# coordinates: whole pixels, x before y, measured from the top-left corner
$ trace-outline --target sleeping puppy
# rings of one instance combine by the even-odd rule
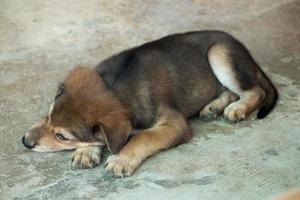
[[[113,155],[106,160],[106,170],[110,171],[117,176],[130,176],[134,171],[146,158],[159,152],[187,141],[193,136],[186,119],[199,114],[203,120],[211,120],[222,114],[231,122],[235,122],[245,119],[254,109],[259,108],[257,118],[262,119],[269,113],[276,103],[277,95],[276,89],[251,56],[247,49],[238,41],[228,34],[220,31],[198,31],[171,35],[119,53],[103,61],[93,69],[82,67],[77,67],[68,74],[65,80],[59,87],[57,94],[48,114],[25,134],[22,141],[25,146],[35,151],[45,152],[71,149],[75,149],[72,158],[72,165],[82,167],[92,167],[100,163],[102,147],[107,147]]]

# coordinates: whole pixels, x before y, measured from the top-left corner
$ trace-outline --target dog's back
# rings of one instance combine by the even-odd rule
[[[214,46],[220,44],[225,45],[229,52],[229,56],[232,57],[232,61],[235,65],[233,69],[235,74],[240,81],[240,87],[246,90],[254,86],[258,80],[252,76],[260,70],[257,65],[243,45],[231,36],[226,33],[218,31],[198,31],[168,36],[163,38],[120,53],[100,63],[96,68],[97,72],[101,75],[108,88],[113,90],[120,100],[131,112],[132,118],[136,125],[145,128],[151,125],[156,116],[156,111],[159,104],[166,104],[181,112],[186,118],[198,113],[201,109],[224,91],[224,87],[217,78],[213,71],[208,58],[209,50]]]

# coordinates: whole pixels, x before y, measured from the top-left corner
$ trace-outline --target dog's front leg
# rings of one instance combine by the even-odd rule
[[[127,144],[118,154],[110,156],[107,161],[106,171],[110,171],[115,175],[119,177],[127,176],[131,175],[134,171],[141,163],[145,159],[161,150],[166,149],[185,141],[184,139],[191,135],[186,121],[184,117],[179,113],[168,108],[162,108],[160,114],[155,125],[148,129],[144,130],[137,134],[133,136]]]
[[[102,146],[89,146],[85,147],[78,148],[73,152],[72,157],[72,165],[73,167],[82,168],[91,168],[100,164],[101,158]]]

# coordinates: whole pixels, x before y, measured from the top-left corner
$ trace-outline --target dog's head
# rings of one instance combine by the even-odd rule
[[[116,153],[123,146],[127,139],[131,130],[131,126],[126,112],[119,101],[112,92],[106,89],[102,80],[94,70],[88,68],[76,67],[67,76],[65,80],[59,87],[53,103],[47,116],[46,116],[34,125],[25,135],[22,139],[24,146],[33,150],[43,152],[47,152],[72,149],[86,146],[97,145],[107,145],[111,152]]]

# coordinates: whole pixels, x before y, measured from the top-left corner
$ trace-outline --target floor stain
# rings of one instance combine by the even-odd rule
[[[204,177],[193,179],[176,180],[166,179],[150,181],[167,189],[175,188],[184,185],[206,185],[214,183],[214,182],[216,179],[216,177],[210,176],[202,176]]]
[[[271,156],[275,156],[279,155],[278,151],[277,150],[272,148],[273,149],[266,150],[264,153]]]

